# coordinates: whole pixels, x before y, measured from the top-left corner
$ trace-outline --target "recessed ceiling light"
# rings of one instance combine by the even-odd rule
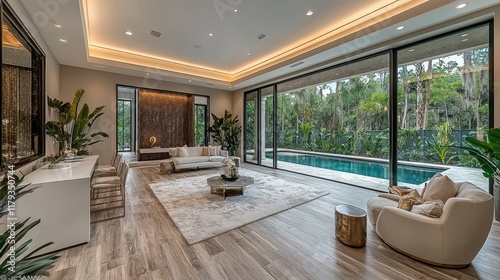
[[[313,11],[309,11],[305,14],[308,16],[309,16],[313,15]]]
[[[54,24],[54,26],[58,28],[62,28],[62,26],[58,24]]]
[[[213,36],[213,33],[210,33],[207,35],[212,36]]]
[[[461,9],[467,6],[467,3],[463,3],[457,6],[456,5],[456,9]]]
[[[469,35],[466,33],[467,34],[462,34],[461,37],[465,37]]]
[[[250,81],[253,82],[255,80],[253,79]]]
[[[400,30],[404,29],[404,26],[400,26],[395,29]]]
[[[230,68],[226,66],[225,69],[226,69]]]
[[[148,76],[151,74],[149,73],[144,73]]]
[[[234,9],[234,12],[238,12],[238,10],[236,9]]]
[[[193,82],[191,81],[193,80],[188,80],[189,83]]]
[[[235,85],[235,87],[238,87],[238,85]]]
[[[134,34],[130,31],[126,31],[125,34],[129,36],[133,35]]]
[[[68,41],[64,39],[63,40],[62,38],[58,40],[63,43],[67,43]]]
[[[248,56],[252,53],[248,52],[247,55]]]
[[[468,39],[466,38],[462,40],[463,42],[468,41]]]
[[[410,49],[407,51],[412,52],[416,49]]]

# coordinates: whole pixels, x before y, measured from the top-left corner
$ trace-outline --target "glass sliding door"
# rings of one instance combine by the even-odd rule
[[[258,124],[257,120],[258,112],[257,99],[258,93],[257,91],[253,91],[245,94],[245,102],[244,133],[244,161],[253,163],[258,164],[258,154],[256,150],[258,146]]]
[[[389,77],[388,73],[389,61],[388,53],[385,53],[309,75],[278,84],[277,105],[277,160],[278,168],[335,180],[352,184],[353,176],[373,176],[379,185],[387,186],[389,147],[388,143],[389,135]],[[371,159],[384,159],[382,167]]]
[[[274,100],[273,87],[271,86],[259,90],[260,96],[260,116],[259,118],[261,122],[260,125],[261,129],[260,140],[260,144],[261,162],[260,164],[265,166],[274,167],[273,161],[274,155],[273,151],[274,139],[274,110],[273,108],[274,104]]]
[[[398,61],[398,147],[398,181],[403,185],[421,185],[431,177],[436,171],[421,176],[401,172],[401,168],[417,164],[435,164],[439,171],[456,174],[454,180],[474,181],[481,185],[487,186],[487,180],[483,178],[479,169],[475,169],[479,164],[462,150],[452,147],[466,145],[464,138],[468,136],[482,139],[485,129],[489,129],[489,87],[489,25],[483,25],[442,36],[433,40],[399,49],[397,53]],[[462,174],[467,174],[465,178],[460,178]]]

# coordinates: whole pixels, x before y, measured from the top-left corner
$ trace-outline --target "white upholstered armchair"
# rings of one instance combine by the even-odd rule
[[[388,245],[398,251],[416,259],[436,265],[448,267],[463,267],[469,264],[481,249],[489,233],[493,218],[493,197],[488,193],[468,182],[456,184],[458,188],[457,196],[449,199],[444,205],[443,212],[440,218],[432,218],[397,208],[397,202],[390,199],[390,196],[372,198],[368,202],[368,216],[378,235]]]

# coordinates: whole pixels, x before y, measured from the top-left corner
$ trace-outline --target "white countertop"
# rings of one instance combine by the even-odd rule
[[[90,156],[85,156],[83,162],[77,162],[67,163],[69,167],[49,169],[48,164],[40,168],[25,176],[25,177],[22,183],[25,184],[29,183],[34,184],[39,184],[51,182],[56,181],[60,181],[80,179],[90,178],[99,157],[98,155],[92,155]]]

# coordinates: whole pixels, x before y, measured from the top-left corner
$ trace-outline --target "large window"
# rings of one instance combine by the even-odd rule
[[[118,147],[118,151],[131,151],[133,146],[132,139],[133,139],[132,132],[132,104],[131,100],[119,99],[117,103],[117,116],[118,114],[117,121],[118,119],[117,126],[117,133],[118,137],[117,139]]]
[[[206,146],[207,144],[207,105],[205,105],[195,104],[195,134],[194,132],[195,138],[195,146]]]
[[[44,93],[44,69],[45,57],[42,51],[6,2],[3,0],[2,35],[2,90],[1,109],[2,127],[1,131],[2,157],[2,163],[21,165],[42,156],[44,149],[44,135],[43,131],[44,113],[43,107]]]
[[[384,191],[390,185],[422,186],[434,173],[443,172],[456,175],[456,180],[477,180],[478,185],[486,185],[476,161],[454,145],[465,145],[463,139],[467,136],[482,138],[485,129],[490,128],[491,92],[490,72],[492,65],[489,52],[490,23],[450,33],[410,45],[335,66],[248,92],[245,96],[245,161]],[[468,174],[468,178],[462,178],[463,174]]]

